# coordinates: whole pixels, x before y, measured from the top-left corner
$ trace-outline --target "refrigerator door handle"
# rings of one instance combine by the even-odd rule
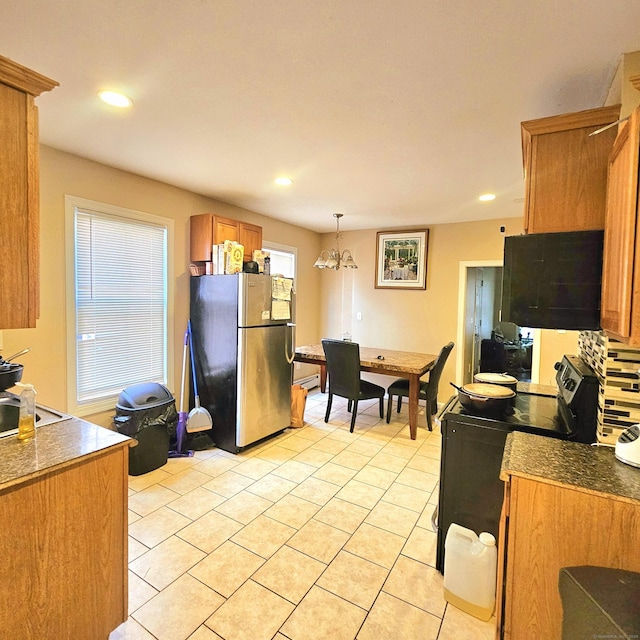
[[[291,355],[289,355],[288,345],[285,343],[284,347],[285,351],[285,357],[288,363],[291,364],[293,363],[295,356],[295,352],[294,329],[296,325],[295,323],[287,323],[286,327],[290,328],[291,345],[291,352],[290,350]]]

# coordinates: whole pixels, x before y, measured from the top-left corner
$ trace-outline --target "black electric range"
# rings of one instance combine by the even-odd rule
[[[442,573],[444,566],[444,545],[446,534],[451,523],[455,523],[479,533],[486,531],[497,537],[501,506],[503,499],[503,483],[499,477],[505,441],[509,432],[517,430],[544,436],[589,443],[596,441],[597,408],[599,387],[597,375],[577,356],[565,355],[561,362],[556,363],[556,382],[558,390],[556,395],[529,392],[518,390],[513,405],[498,415],[472,413],[463,407],[456,396],[452,397],[440,413],[442,435],[442,448],[437,526],[438,540],[436,566]]]

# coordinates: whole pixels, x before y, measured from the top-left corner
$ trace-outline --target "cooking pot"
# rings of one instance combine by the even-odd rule
[[[482,372],[474,374],[474,383],[480,383],[493,384],[503,386],[508,388],[515,392],[517,391],[517,384],[518,380],[515,377],[505,373]]]
[[[496,384],[478,383],[471,383],[459,387],[453,383],[449,383],[458,390],[458,398],[463,407],[473,413],[477,413],[483,415],[501,415],[505,413],[509,407],[511,399],[515,397],[515,392],[510,389]]]
[[[21,380],[23,372],[23,365],[4,362],[0,366],[0,391],[3,391],[13,386]]]

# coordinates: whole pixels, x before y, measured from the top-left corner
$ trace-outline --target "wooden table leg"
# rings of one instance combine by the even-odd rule
[[[409,414],[410,436],[412,440],[415,440],[417,436],[418,410],[419,391],[420,383],[420,377],[417,375],[410,375],[409,380]]]
[[[326,366],[321,364],[320,369],[320,384],[321,392],[324,393],[326,392],[326,387],[327,375]]]

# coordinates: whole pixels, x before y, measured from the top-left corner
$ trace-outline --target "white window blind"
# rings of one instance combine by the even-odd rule
[[[76,208],[74,220],[75,269],[76,405],[91,404],[117,395],[128,386],[143,382],[167,383],[167,227],[135,218]]]

